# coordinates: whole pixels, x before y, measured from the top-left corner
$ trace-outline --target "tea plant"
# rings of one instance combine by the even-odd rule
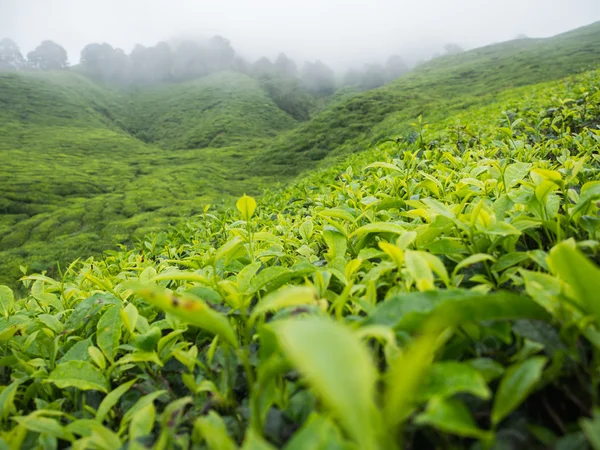
[[[428,124],[419,117],[412,133],[390,139],[339,166],[318,172],[281,191],[269,191],[258,202],[244,194],[233,209],[215,214],[206,206],[201,220],[148,237],[136,249],[108,252],[104,258],[76,261],[55,277],[32,273],[21,278],[28,294],[18,299],[8,287],[0,287],[0,448],[133,448],[285,449],[552,448],[599,448],[598,390],[600,362],[599,224],[600,180],[600,73],[592,72],[562,82],[519,91],[504,103],[471,110],[440,123]]]

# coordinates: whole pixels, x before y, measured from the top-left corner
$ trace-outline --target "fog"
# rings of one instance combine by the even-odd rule
[[[442,50],[446,43],[455,43],[466,49],[511,39],[522,33],[530,37],[547,37],[600,20],[599,0],[453,0],[212,0],[0,0],[0,38],[9,36],[19,44],[24,54],[35,48],[42,40],[52,39],[67,49],[71,64],[77,64],[82,47],[93,42],[107,42],[128,52],[137,44],[152,45],[159,41],[188,37],[206,37],[218,34],[226,37],[241,56],[250,60],[265,56],[272,58],[281,51],[299,62],[320,59],[336,69],[382,61],[391,54],[399,54],[409,63]]]

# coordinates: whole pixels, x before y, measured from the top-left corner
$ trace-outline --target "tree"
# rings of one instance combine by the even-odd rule
[[[331,95],[335,90],[335,76],[333,70],[320,61],[317,61],[313,63],[308,62],[303,66],[301,77],[306,89],[310,92],[316,95]]]
[[[148,62],[151,78],[156,81],[162,82],[163,81],[168,81],[172,79],[173,75],[174,56],[171,48],[167,42],[159,42],[157,45],[148,49]]]
[[[249,75],[252,73],[252,65],[246,61],[246,60],[239,56],[236,56],[232,64],[232,70]]]
[[[0,71],[12,71],[21,70],[25,65],[25,61],[21,52],[17,44],[10,39],[6,38],[0,40]]]
[[[208,63],[210,72],[215,72],[223,70],[227,70],[232,68],[235,56],[235,51],[232,47],[230,41],[221,36],[215,36],[209,40],[207,52],[208,54]]]
[[[464,52],[463,48],[456,44],[451,43],[444,46],[447,55],[452,55],[458,54]]]
[[[192,41],[182,41],[177,47],[173,56],[173,73],[175,78],[179,80],[186,80],[191,79],[209,74],[208,60],[206,52],[200,45]]]
[[[409,67],[399,55],[392,55],[385,64],[386,78],[387,81],[391,81],[399,77],[405,73],[409,71]]]
[[[287,77],[294,78],[298,76],[298,69],[296,63],[291,59],[287,57],[284,53],[280,53],[274,63],[275,68],[280,75]]]
[[[67,52],[61,45],[49,40],[45,40],[34,50],[27,54],[28,63],[31,68],[42,70],[56,70],[68,68],[68,57]]]
[[[348,69],[344,76],[343,84],[346,86],[360,86],[364,75],[363,71],[353,68],[352,69]]]
[[[141,45],[136,45],[131,54],[130,58],[132,69],[132,77],[137,81],[146,83],[168,81],[173,78],[174,70],[174,56],[170,46],[165,42],[159,42],[156,46],[148,48]]]
[[[262,57],[254,62],[252,66],[252,71],[255,76],[260,76],[270,74],[274,74],[276,70],[274,64],[266,57]]]
[[[105,82],[123,82],[127,81],[129,69],[129,59],[122,49],[115,49],[110,45],[106,43],[100,44],[94,43],[86,46],[81,53],[81,67],[89,76]]]
[[[361,83],[361,88],[367,90],[376,88],[381,86],[385,84],[386,80],[385,75],[385,71],[384,67],[378,64],[372,64],[366,66]]]

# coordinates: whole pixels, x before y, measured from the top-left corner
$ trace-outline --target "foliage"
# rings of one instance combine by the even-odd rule
[[[23,276],[24,296],[0,287],[0,444],[17,448],[209,448],[213,449],[294,448],[546,448],[586,440],[597,446],[598,375],[600,352],[597,280],[600,275],[599,161],[600,137],[600,73],[590,72],[574,78],[504,94],[503,102],[471,109],[433,124],[417,118],[408,139],[391,139],[330,168],[315,173],[282,190],[267,191],[258,202],[244,194],[235,207],[147,239],[135,248],[75,262],[54,278],[40,273]]]

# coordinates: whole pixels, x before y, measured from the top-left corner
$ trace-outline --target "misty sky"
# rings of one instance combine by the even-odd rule
[[[281,50],[299,61],[321,59],[337,68],[359,62],[381,62],[390,53],[399,53],[409,60],[417,59],[419,52],[432,52],[451,42],[470,48],[510,39],[521,33],[534,37],[546,37],[600,20],[599,0],[281,0],[0,0],[0,38],[9,37],[18,42],[25,55],[44,39],[53,39],[68,50],[71,63],[77,63],[82,48],[90,42],[106,42],[129,52],[136,43],[152,45],[159,41],[184,35],[204,37],[220,34],[228,38],[236,50],[250,60],[264,55],[272,57]]]

